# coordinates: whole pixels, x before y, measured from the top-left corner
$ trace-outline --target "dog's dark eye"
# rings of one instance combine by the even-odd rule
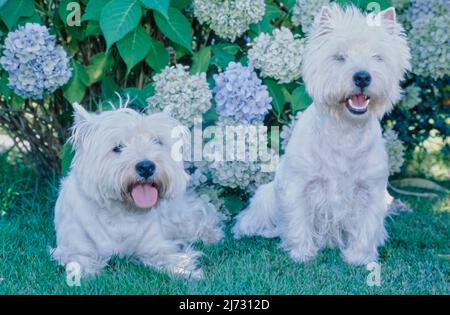
[[[346,60],[346,56],[342,54],[337,54],[333,56],[333,59],[339,62],[345,62]]]
[[[374,55],[373,57],[376,61],[381,62],[383,61],[383,57],[379,55]]]
[[[115,153],[121,153],[123,148],[123,146],[119,144],[119,145],[116,146],[111,150]]]
[[[155,137],[151,139],[152,143],[153,144],[162,145],[162,143],[161,139],[157,138],[159,137]]]

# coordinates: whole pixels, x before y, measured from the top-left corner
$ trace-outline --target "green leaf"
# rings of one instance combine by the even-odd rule
[[[143,87],[142,92],[143,96],[147,99],[149,97],[154,95],[155,93],[155,89],[153,84],[151,83],[150,83]]]
[[[35,11],[34,4],[32,0],[9,0],[0,10],[0,16],[3,20],[5,24],[8,28],[10,30],[14,27],[21,17],[29,17],[33,15]]]
[[[193,56],[193,62],[190,71],[191,74],[195,74],[201,72],[206,72],[208,69],[210,63],[211,55],[211,50],[212,50],[210,46],[209,46],[201,48],[198,52],[196,52]]]
[[[117,93],[121,89],[112,76],[107,76],[102,79],[101,83],[101,87],[102,99],[107,99],[112,98],[115,94],[116,91]]]
[[[31,23],[44,24],[42,19],[40,15],[36,12],[31,16],[29,17],[24,17],[20,18],[16,25],[20,25],[20,26],[24,25],[28,23]]]
[[[151,9],[160,13],[167,19],[168,17],[168,11],[170,0],[141,0],[141,2],[146,8]]]
[[[272,98],[272,106],[276,114],[279,115],[283,112],[284,104],[284,98],[283,93],[281,88],[277,83],[277,82],[271,79],[265,79],[264,82],[265,84],[268,88],[269,93]]]
[[[64,87],[64,97],[71,103],[77,102],[81,102],[84,97],[86,89],[89,83],[89,77],[83,65],[77,62],[76,60],[72,59],[71,62],[71,66],[73,70],[71,78],[68,82]]]
[[[61,162],[61,173],[62,177],[64,177],[68,175],[72,161],[74,157],[74,151],[72,147],[69,143],[65,143],[63,146],[59,155]]]
[[[171,0],[170,2],[170,6],[174,7],[180,10],[182,10],[186,8],[191,2],[193,0]]]
[[[85,32],[85,36],[95,36],[100,34],[101,30],[98,22],[93,21],[89,21],[86,27]]]
[[[12,92],[12,91],[8,86],[8,75],[6,71],[3,71],[0,81],[0,92],[2,96],[6,98],[10,96]]]
[[[443,193],[449,193],[448,189],[430,180],[425,179],[421,178],[406,178],[402,179],[396,180],[391,181],[391,184],[398,187],[412,187],[422,189],[432,190]]]
[[[186,48],[192,53],[192,49],[191,44],[192,39],[191,26],[189,20],[177,9],[173,8],[169,8],[168,13],[168,19],[167,19],[157,11],[154,11],[154,15],[155,21],[158,27],[165,36],[174,42]]]
[[[131,32],[122,39],[117,43],[117,47],[121,56],[125,62],[127,66],[127,75],[134,66],[146,57],[150,50],[151,44],[151,39],[144,28],[142,26],[138,26],[135,30]]]
[[[168,65],[170,60],[170,57],[168,52],[164,46],[161,42],[155,39],[151,38],[150,40],[151,44],[150,51],[145,60],[149,66],[153,69],[155,73],[158,73]]]
[[[301,85],[295,89],[292,93],[291,103],[291,107],[292,111],[294,114],[299,111],[302,110],[306,109],[312,102],[312,100],[306,90],[304,85]]]
[[[105,74],[114,64],[114,60],[110,54],[102,52],[96,55],[91,58],[91,62],[86,68],[89,78],[89,85],[99,81],[103,78]]]
[[[142,90],[139,89],[134,87],[124,89],[122,93],[121,94],[124,99],[127,99],[127,95],[130,99],[130,102],[136,107],[142,109],[146,108],[148,106],[145,95]]]
[[[8,0],[0,0],[0,8],[1,8],[5,5]]]
[[[99,21],[102,9],[110,0],[90,0],[87,5],[85,11],[84,15],[82,17],[82,21],[92,20],[95,21]]]
[[[14,94],[13,93],[10,105],[12,109],[17,109],[15,110],[22,109],[23,109],[25,103],[24,100],[21,96]]]
[[[353,3],[359,8],[364,11],[373,12],[373,10],[377,8],[378,4],[380,10],[384,10],[392,6],[389,0],[379,0],[375,1],[371,0],[352,0]]]
[[[107,46],[107,52],[113,44],[121,39],[137,27],[142,15],[142,11],[139,2],[136,0],[112,0],[104,6],[101,12],[100,19],[100,27],[106,40]]]
[[[226,53],[234,56],[235,55],[241,50],[240,46],[236,44],[226,43],[218,43],[220,44],[216,44],[215,47],[221,50]]]
[[[250,26],[250,30],[256,34],[254,35],[258,35],[261,33],[271,33],[273,29],[273,27],[270,22],[271,20],[269,17],[265,16],[264,16],[262,20],[255,24],[253,24]]]
[[[234,61],[236,57],[232,54],[228,52],[223,49],[223,46],[217,45],[213,45],[212,48],[213,56],[211,60],[211,63],[216,65],[217,67],[222,68],[226,68],[230,62]]]
[[[265,16],[270,20],[277,19],[284,13],[275,5],[270,4],[266,4]]]
[[[245,204],[241,199],[240,196],[231,194],[224,197],[224,204],[227,210],[232,214],[237,213],[244,208]]]

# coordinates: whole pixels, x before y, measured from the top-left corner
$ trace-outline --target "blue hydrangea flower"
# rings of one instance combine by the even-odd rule
[[[50,35],[47,28],[36,23],[28,23],[24,26],[20,26],[15,32],[10,32],[5,40],[3,55],[0,59],[0,62],[5,70],[9,73],[9,80],[8,85],[16,94],[25,98],[42,99],[44,94],[53,92],[59,87],[67,83],[72,73],[67,55],[63,48],[55,43],[55,35]]]
[[[268,92],[267,88],[257,76],[253,70],[238,63],[230,62],[225,72],[213,76],[216,84],[214,90],[216,105],[216,110],[219,115],[232,118],[239,121],[246,121],[250,122],[257,121],[262,121],[270,109],[272,100]]]
[[[448,0],[411,0],[411,5],[406,14],[407,18],[412,25],[416,21],[423,17],[431,14],[437,16],[448,13],[448,8],[449,4]]]

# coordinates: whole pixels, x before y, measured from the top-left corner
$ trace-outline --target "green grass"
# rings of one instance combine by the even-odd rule
[[[411,198],[407,200],[415,210],[411,213],[406,213],[387,219],[390,240],[380,251],[381,287],[369,287],[366,283],[367,272],[364,267],[347,266],[340,258],[337,250],[323,250],[315,261],[302,265],[292,262],[285,253],[277,248],[277,240],[254,238],[236,241],[228,236],[224,243],[204,248],[198,244],[205,254],[201,261],[207,278],[202,281],[191,281],[175,279],[124,259],[113,259],[108,266],[97,278],[82,280],[80,288],[66,286],[64,269],[51,262],[46,248],[55,242],[53,227],[53,207],[57,189],[51,184],[38,180],[25,169],[0,161],[0,240],[0,294],[449,294],[450,261],[438,257],[450,254],[449,246],[450,232],[450,208],[449,199],[432,200]]]

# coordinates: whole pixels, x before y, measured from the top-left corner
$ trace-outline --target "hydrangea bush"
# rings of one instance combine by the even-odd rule
[[[273,126],[281,130],[280,136],[273,128],[268,129],[269,143],[264,143],[270,155],[283,154],[295,124],[303,112],[311,103],[301,76],[305,39],[315,16],[323,5],[335,0],[85,0],[81,1],[61,0],[52,8],[43,0],[0,1],[1,78],[0,128],[9,133],[16,142],[22,157],[43,175],[65,172],[70,162],[71,148],[64,145],[72,119],[71,103],[79,102],[92,111],[104,108],[105,104],[118,102],[116,92],[122,97],[128,95],[135,109],[148,112],[165,110],[189,127],[194,128],[194,119],[200,118],[202,130],[213,127],[220,131],[227,126]],[[431,134],[448,135],[449,99],[449,18],[447,2],[438,0],[393,0],[400,21],[404,23],[413,53],[413,69],[404,82],[404,97],[382,123],[388,129],[384,134],[390,155],[391,175],[400,177],[406,168],[401,165]],[[271,179],[273,175],[262,161],[244,160],[229,161],[214,160],[186,162],[186,170],[192,175],[191,186],[217,207],[238,211],[255,188]],[[370,1],[352,0],[338,0],[341,5],[354,4],[365,10]],[[381,10],[390,7],[390,0],[378,0]],[[79,6],[67,5],[75,1]]]

